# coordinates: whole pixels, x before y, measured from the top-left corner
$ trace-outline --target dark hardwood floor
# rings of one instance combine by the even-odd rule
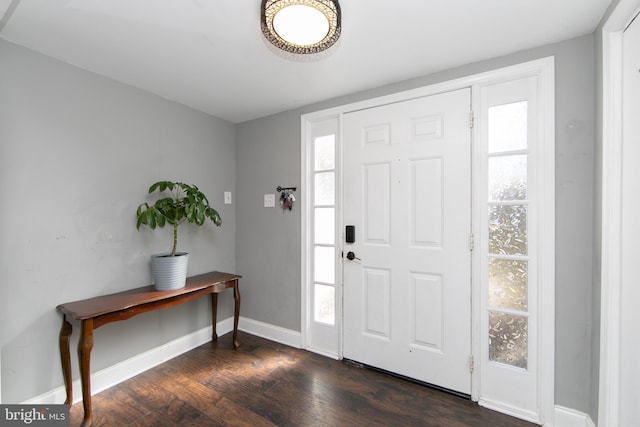
[[[121,426],[397,426],[435,426],[458,427],[466,426],[517,427],[530,427],[534,425],[481,407],[471,401],[377,372],[345,363],[241,333],[239,350],[234,352],[230,334],[221,337],[218,343],[203,345],[103,392],[93,397],[94,426],[114,427]],[[81,425],[83,411],[81,402],[71,407],[71,426]]]

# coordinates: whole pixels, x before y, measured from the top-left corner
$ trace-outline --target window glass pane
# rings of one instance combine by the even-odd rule
[[[334,172],[328,172],[326,173],[319,173],[315,175],[315,186],[314,190],[315,196],[315,205],[333,205],[335,200],[335,176]]]
[[[314,170],[317,171],[335,169],[335,135],[328,135],[316,138],[314,142],[315,146],[314,155]]]
[[[501,255],[527,255],[527,205],[495,205],[489,207],[489,253]]]
[[[318,282],[322,282],[330,284],[335,284],[335,248],[329,247],[316,246],[315,249],[314,277],[314,281]]]
[[[334,208],[315,208],[314,227],[314,242],[321,244],[335,244],[335,234],[334,225],[335,221]]]
[[[318,322],[333,325],[335,324],[335,291],[333,286],[322,285],[320,284],[315,284],[314,291],[314,320]]]
[[[488,148],[490,153],[527,149],[527,101],[519,102],[495,106],[488,108]]]
[[[523,200],[527,199],[527,155],[514,155],[512,156],[502,156],[489,158],[489,166],[488,170],[489,178],[489,200]]]
[[[495,259],[489,259],[489,306],[495,308],[502,308],[518,310],[526,312],[528,308],[527,284],[528,278],[527,261]]]
[[[492,361],[506,364],[517,367],[526,369],[528,364],[528,320],[526,317],[503,313],[489,312],[489,359]]]

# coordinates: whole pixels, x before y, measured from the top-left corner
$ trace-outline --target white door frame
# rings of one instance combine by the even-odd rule
[[[620,349],[620,313],[621,299],[622,219],[620,215],[622,208],[622,188],[623,184],[622,169],[622,87],[623,65],[622,61],[623,31],[640,9],[640,0],[620,0],[604,25],[602,31],[603,93],[602,205],[601,290],[601,314],[600,365],[598,427],[613,427],[619,425]]]
[[[551,121],[543,137],[554,147],[555,134],[553,121],[555,105],[554,70],[554,57],[548,57],[487,72],[375,98],[331,108],[307,114],[301,115],[301,181],[304,195],[309,193],[309,188],[307,163],[309,157],[307,139],[308,125],[323,118],[339,116],[341,123],[343,113],[469,87],[511,80],[534,75],[542,77],[544,89],[540,102],[545,105],[545,111],[551,115]],[[555,240],[548,242],[544,259],[540,259],[540,301],[539,306],[541,322],[540,326],[539,365],[540,417],[547,425],[553,425],[555,398],[554,385],[555,377]],[[308,212],[305,208],[308,203],[302,203],[301,237],[301,297],[301,332],[303,348],[307,348],[307,326],[310,316],[307,303],[308,297],[309,257],[307,245],[312,231],[307,220]],[[480,349],[482,344],[479,340],[481,324],[480,319],[481,297],[476,289],[472,289],[472,350],[475,360],[480,360]],[[544,186],[552,191],[541,193],[554,195],[554,186],[553,179],[555,164],[555,154],[552,149],[543,151],[539,160],[549,172],[549,182]],[[554,236],[555,211],[553,195],[550,200],[546,200],[544,204],[547,209],[540,225],[543,232]],[[479,401],[479,370],[475,369],[472,375],[472,400]],[[473,282],[478,283],[478,251],[474,251],[473,259],[474,273]],[[472,165],[474,181],[478,179],[478,168]],[[474,212],[474,227],[478,227]],[[342,358],[342,351],[340,347],[338,357]],[[341,223],[336,223],[336,227],[342,227]],[[473,210],[477,209],[475,200]]]

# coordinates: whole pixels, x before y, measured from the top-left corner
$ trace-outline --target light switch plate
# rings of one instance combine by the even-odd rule
[[[275,207],[275,194],[264,194],[264,207]]]
[[[232,193],[229,191],[225,191],[224,194],[224,204],[232,204]]]

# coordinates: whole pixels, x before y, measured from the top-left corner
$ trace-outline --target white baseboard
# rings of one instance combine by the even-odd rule
[[[534,423],[539,424],[539,417],[536,413],[528,411],[523,410],[504,403],[492,400],[485,399],[479,398],[478,405],[513,417],[528,421]]]
[[[209,326],[179,338],[106,368],[91,374],[91,382],[92,396],[162,363],[201,345],[211,341],[212,328]],[[25,401],[24,404],[50,404],[63,403],[67,397],[64,385],[55,389]],[[218,335],[223,335],[233,330],[233,317],[217,322],[217,329]],[[82,400],[81,385],[79,379],[72,382],[73,400],[74,404]]]
[[[137,355],[114,365],[91,374],[91,382],[92,396],[166,361],[206,343],[211,340],[212,328],[209,326]],[[301,348],[301,333],[247,318],[239,317],[239,330],[293,347]],[[55,389],[25,401],[24,404],[53,404],[65,402],[66,394],[64,385]],[[233,316],[217,323],[217,331],[220,336],[233,331]],[[82,398],[80,379],[72,382],[73,403],[81,402]]]
[[[240,317],[239,324],[239,329],[254,335],[276,342],[289,346],[297,348],[302,348],[302,340],[300,332],[291,330],[258,321],[251,319]]]
[[[557,405],[556,404],[554,412],[554,427],[595,427],[594,423],[588,414],[569,408]]]
[[[550,427],[596,427],[588,414],[566,407],[556,405],[554,409],[554,418],[553,423],[547,422],[543,425]],[[478,403],[480,406],[521,419],[535,423],[539,423],[538,419],[536,414],[525,412],[509,406],[497,402],[480,399]]]

